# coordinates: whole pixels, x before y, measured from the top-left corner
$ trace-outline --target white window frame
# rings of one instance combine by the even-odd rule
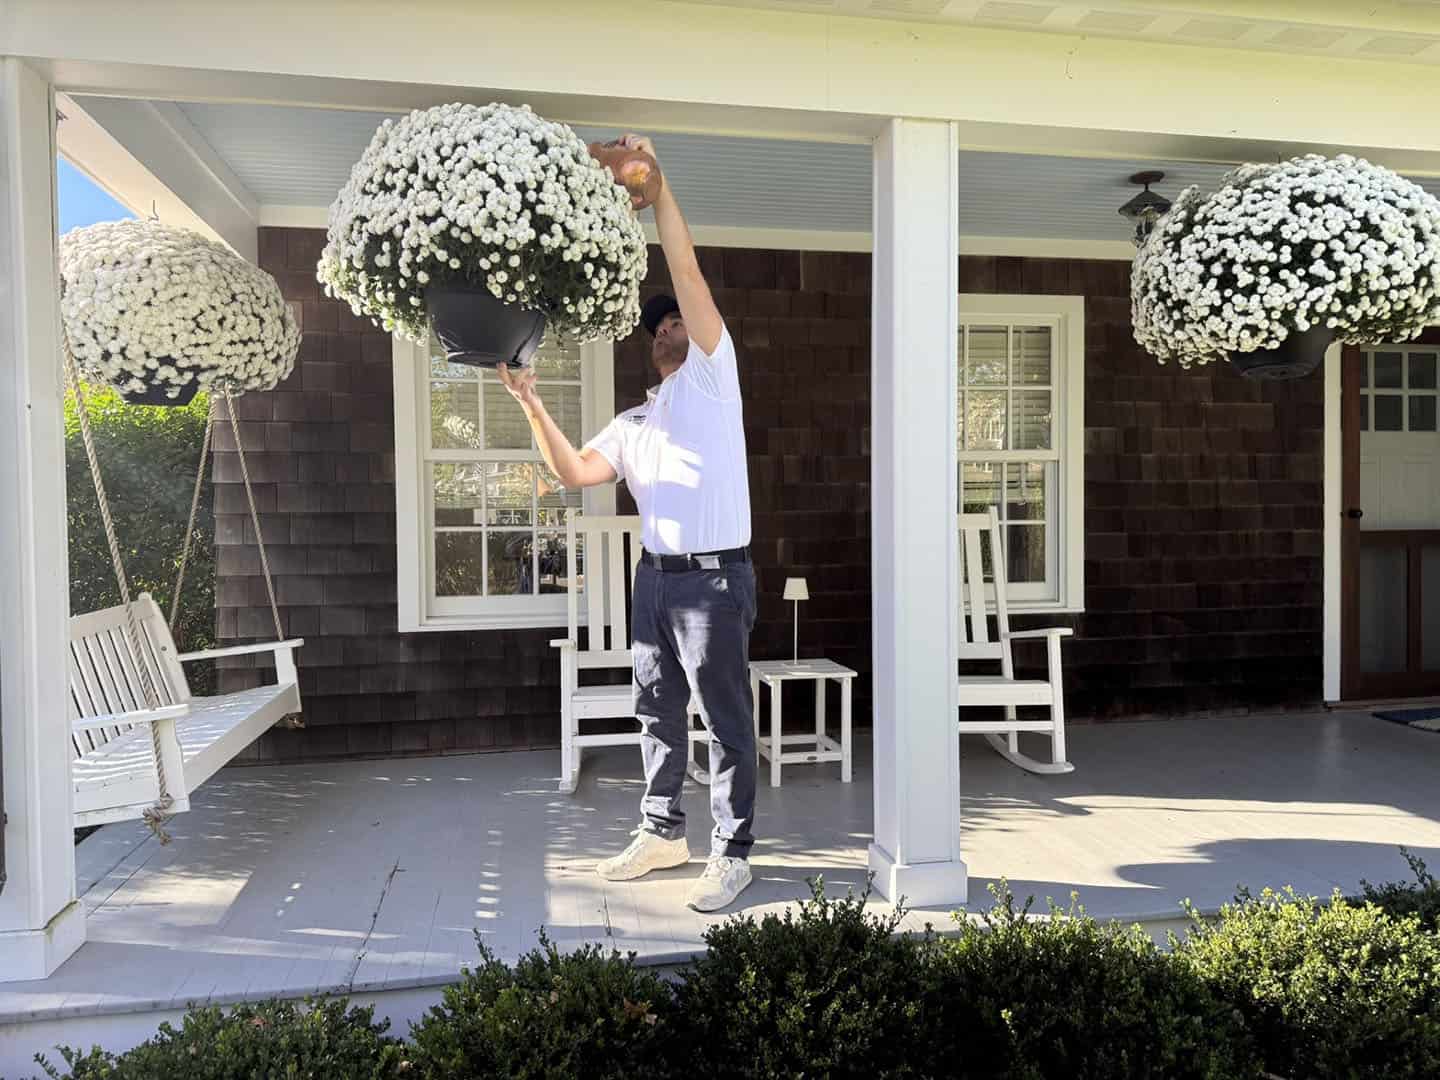
[[[1440,389],[1433,387],[1416,388],[1410,385],[1410,355],[1419,354],[1435,356],[1440,367],[1440,346],[1403,343],[1362,346],[1361,384],[1359,394],[1361,401],[1361,432],[1381,437],[1408,436],[1413,434],[1435,436],[1438,429],[1412,429],[1410,422],[1410,403],[1413,398],[1420,397],[1435,399],[1440,398]],[[1400,397],[1402,404],[1402,425],[1400,429],[1377,430],[1374,425],[1375,400],[1377,396]],[[1378,353],[1399,353],[1401,357],[1401,385],[1397,387],[1380,387],[1375,385],[1374,366]]]
[[[958,319],[961,328],[970,325],[1027,323],[1052,327],[1053,440],[1059,474],[1046,518],[1046,553],[1047,581],[1041,589],[1012,584],[1006,594],[1010,612],[1082,612],[1084,608],[1084,390],[1085,386],[1084,297],[1059,295],[959,294]],[[1036,461],[1034,451],[976,452],[975,456],[997,461]],[[957,478],[962,453],[956,446]],[[956,365],[961,363],[957,341]]]
[[[430,354],[428,348],[397,336],[392,337],[395,423],[395,476],[397,527],[398,629],[404,632],[553,628],[567,625],[567,597],[563,594],[436,599],[433,590],[433,531],[427,454],[419,439],[430,430]],[[606,341],[581,346],[582,382],[582,438],[589,440],[614,417],[614,344]],[[615,485],[601,485],[582,491],[584,514],[614,514],[615,510]]]

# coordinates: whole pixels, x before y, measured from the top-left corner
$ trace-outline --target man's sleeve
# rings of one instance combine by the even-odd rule
[[[707,354],[692,339],[686,362],[680,370],[710,396],[722,400],[730,400],[739,397],[740,392],[736,354],[734,344],[728,329],[722,323],[722,334],[713,354]]]
[[[624,439],[623,416],[617,416],[600,432],[586,443],[583,449],[595,451],[609,463],[616,474],[617,481],[624,481],[623,458],[623,445]]]

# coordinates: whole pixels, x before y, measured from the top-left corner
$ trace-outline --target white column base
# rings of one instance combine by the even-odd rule
[[[961,906],[968,901],[968,872],[965,862],[958,860],[909,864],[898,863],[882,848],[872,843],[869,847],[869,870],[874,876],[874,886],[891,903],[903,900],[908,907]]]
[[[42,929],[0,932],[0,983],[27,981],[47,978],[81,947],[86,937],[86,920],[84,906],[79,900],[74,900],[63,909]]]

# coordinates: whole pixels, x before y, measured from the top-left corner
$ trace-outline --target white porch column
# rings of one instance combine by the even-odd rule
[[[877,887],[886,897],[920,905],[964,902],[968,880],[960,849],[956,634],[958,540],[956,510],[956,356],[958,284],[958,151],[953,124],[937,121],[898,119],[890,121],[874,146],[874,226],[872,340],[872,532],[874,707],[874,840],[868,857]]]
[[[62,389],[57,307],[54,110],[52,88],[20,60],[5,56],[0,59],[0,758],[3,762],[4,859],[7,879],[0,894],[0,982],[42,978],[54,971],[85,940],[84,912],[75,897],[67,694],[68,601]]]

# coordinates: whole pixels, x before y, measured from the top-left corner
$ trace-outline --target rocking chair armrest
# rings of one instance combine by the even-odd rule
[[[574,638],[558,638],[549,640],[549,646],[563,650],[574,650],[578,649],[578,644]]]
[[[295,649],[304,645],[304,639],[289,639],[289,640],[240,645],[180,654],[177,659],[182,662],[187,662],[220,658],[224,657]]]
[[[1073,628],[1067,627],[1051,627],[1047,628],[1016,631],[1007,633],[1001,636],[1008,640],[1042,639],[1052,637],[1063,637],[1072,636],[1074,632]]]
[[[155,708],[112,714],[73,718],[71,724],[73,734],[99,728],[126,725],[130,726],[167,720],[180,719],[188,714],[189,705],[184,703]]]

